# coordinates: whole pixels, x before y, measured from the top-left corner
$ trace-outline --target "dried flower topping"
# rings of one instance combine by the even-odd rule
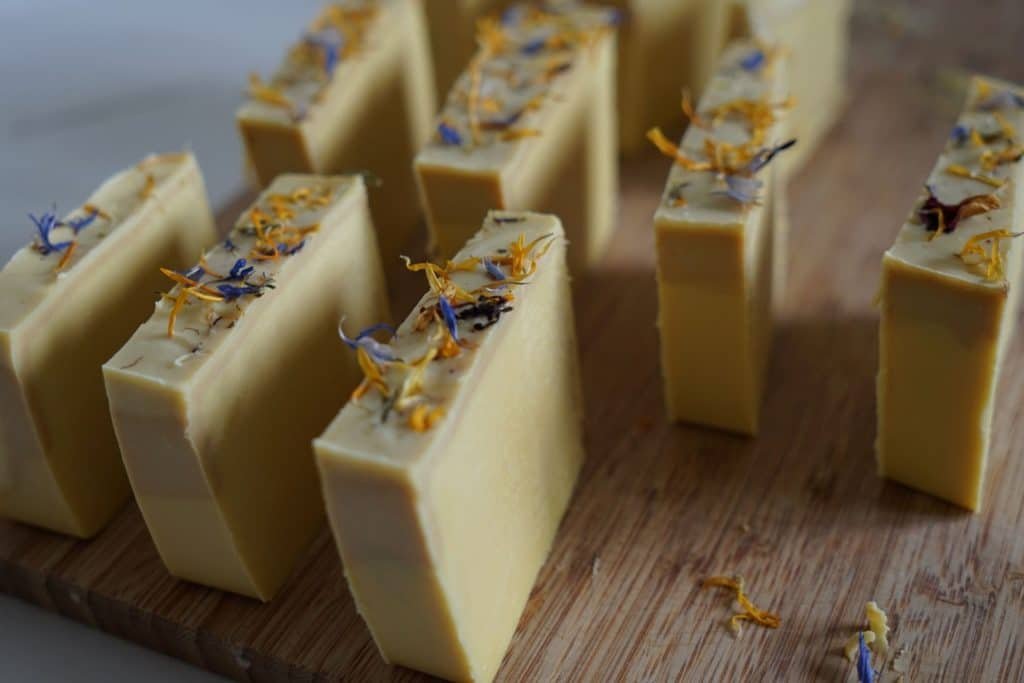
[[[218,249],[230,254],[236,254],[244,249],[244,257],[236,258],[226,274],[217,272],[208,265],[206,255],[201,256],[197,265],[183,273],[167,268],[160,268],[162,273],[176,283],[177,287],[169,293],[162,294],[163,298],[173,302],[168,318],[167,335],[173,338],[177,318],[184,307],[194,300],[208,305],[230,303],[249,298],[259,298],[276,286],[273,278],[264,272],[257,273],[257,265],[283,260],[300,252],[310,236],[319,230],[319,223],[297,225],[292,223],[298,218],[320,210],[331,202],[332,190],[327,186],[318,188],[301,187],[288,194],[268,194],[246,214],[247,221],[236,228]],[[209,308],[208,315],[211,330],[219,317]]]
[[[1002,89],[994,92],[981,92],[980,97],[976,105],[976,109],[989,112],[993,111],[1024,108],[1024,97],[1017,93],[1006,89]],[[987,91],[991,88],[985,88]]]
[[[295,122],[305,118],[311,105],[323,98],[324,89],[330,84],[339,64],[362,50],[367,43],[367,35],[378,13],[377,0],[348,0],[347,2],[328,5],[310,25],[298,43],[291,48],[283,64],[269,82],[265,82],[256,74],[251,74],[247,94],[252,99],[287,110]]]
[[[36,232],[36,237],[32,245],[33,249],[45,257],[54,252],[63,254],[55,267],[55,271],[62,271],[70,262],[77,250],[79,233],[90,226],[99,218],[109,220],[110,216],[94,205],[87,203],[80,208],[82,215],[69,218],[63,221],[56,219],[56,206],[38,216],[28,214],[29,219],[33,222]],[[54,235],[55,231],[65,229],[64,233],[69,239],[57,240]]]
[[[969,238],[958,255],[965,263],[972,266],[983,265],[986,280],[996,282],[1005,279],[1001,240],[1015,238],[1024,235],[1024,233],[1013,233],[1005,229],[998,229],[977,234]]]
[[[924,225],[927,231],[934,232],[933,239],[940,234],[953,232],[961,221],[973,216],[988,212],[1001,207],[1001,201],[997,195],[993,193],[970,196],[955,204],[947,204],[938,199],[931,185],[926,185],[928,196],[917,211],[917,217]]]
[[[765,145],[769,133],[779,120],[779,112],[792,106],[792,98],[777,103],[766,99],[738,98],[701,111],[695,111],[688,94],[684,92],[682,103],[683,114],[694,126],[706,130],[701,151],[689,149],[685,151],[669,140],[659,128],[652,128],[646,136],[661,153],[673,159],[676,165],[687,171],[714,173],[722,188],[711,193],[729,198],[745,208],[759,203],[763,182],[755,176],[780,153],[795,145],[796,140],[790,140],[778,145]],[[777,53],[776,49],[759,46],[740,59],[741,69],[760,78]],[[719,139],[715,135],[716,129],[727,121],[736,121],[747,128],[748,136],[744,142],[738,144]],[[662,202],[673,209],[686,206],[688,201],[683,192],[690,182],[675,183],[665,194]]]
[[[523,5],[508,8],[498,18],[488,17],[479,21],[477,27],[478,50],[470,61],[465,73],[450,92],[437,131],[436,140],[443,145],[469,148],[499,143],[511,143],[543,135],[539,128],[521,125],[525,116],[546,106],[555,81],[572,70],[583,49],[592,45],[618,22],[612,12],[603,12],[595,17],[553,4]]]
[[[781,623],[780,617],[774,614],[758,608],[752,603],[745,593],[743,577],[734,578],[719,576],[707,578],[703,583],[703,587],[718,587],[730,590],[735,593],[736,601],[743,611],[733,614],[728,623],[730,628],[737,638],[741,635],[740,621],[749,621],[765,627],[774,629],[779,627]]]
[[[424,273],[430,289],[420,306],[412,331],[424,334],[428,344],[426,352],[417,360],[407,361],[398,358],[392,345],[377,341],[372,335],[383,329],[396,334],[388,325],[377,325],[367,328],[351,339],[339,328],[343,342],[355,351],[365,378],[353,393],[352,399],[357,401],[372,393],[381,395],[381,419],[386,422],[391,415],[398,415],[410,429],[420,432],[429,430],[444,416],[443,407],[423,392],[423,378],[427,367],[432,363],[456,357],[477,347],[465,334],[470,331],[478,333],[498,323],[503,316],[513,310],[510,286],[524,284],[522,279],[535,272],[538,261],[552,244],[552,235],[545,235],[527,243],[521,234],[516,241],[490,255],[447,262],[444,266],[428,262],[416,263],[404,256],[407,270]],[[453,273],[474,271],[484,273],[490,282],[468,291],[452,279]]]

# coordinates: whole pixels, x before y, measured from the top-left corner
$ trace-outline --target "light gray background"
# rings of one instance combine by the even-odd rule
[[[33,229],[25,213],[42,211],[55,202],[61,212],[78,206],[105,177],[151,153],[191,147],[200,161],[215,208],[241,187],[241,153],[232,117],[251,69],[267,75],[320,3],[309,0],[0,0],[0,258],[0,264],[32,238]],[[0,681],[213,681],[222,679],[10,598],[0,596]]]

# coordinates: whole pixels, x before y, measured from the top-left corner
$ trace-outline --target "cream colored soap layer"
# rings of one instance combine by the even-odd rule
[[[60,273],[56,270],[63,253],[41,254],[30,246],[18,251],[0,273],[0,512],[2,516],[83,538],[96,534],[125,503],[129,490],[110,421],[100,368],[146,316],[154,289],[160,285],[159,264],[181,267],[217,237],[200,170],[190,153],[151,157],[106,181],[86,202],[104,212],[79,232],[77,247]],[[70,229],[62,228],[55,233],[54,243],[70,239]],[[68,218],[83,218],[91,212],[79,208]]]
[[[413,0],[345,0],[331,5],[352,9],[369,8],[377,14],[370,20],[360,47],[341,59],[327,80],[319,70],[296,65],[289,56],[271,82],[294,83],[277,87],[304,114],[299,118],[289,108],[250,98],[235,116],[249,157],[261,185],[266,186],[279,174],[291,172],[328,174],[368,171],[381,178],[382,184],[369,190],[371,207],[385,264],[389,264],[408,247],[420,219],[420,209],[414,200],[416,187],[410,161],[427,138],[436,104],[423,3]]]
[[[783,173],[788,176],[800,168],[815,150],[839,116],[846,102],[846,73],[849,45],[848,24],[853,4],[847,0],[733,0],[730,32],[731,38],[752,38],[782,45],[788,52],[790,90],[798,105],[788,119],[785,136],[798,138],[801,144],[780,163]]]
[[[968,265],[958,255],[973,237],[1002,227],[1016,233],[1024,227],[1024,212],[1018,198],[1024,179],[1021,163],[1007,163],[985,173],[1006,183],[999,189],[945,172],[951,163],[975,169],[981,149],[969,141],[949,144],[927,181],[940,200],[950,205],[970,196],[994,192],[1001,207],[962,220],[953,231],[934,238],[914,215],[909,219],[884,257],[880,304],[880,363],[878,379],[878,416],[877,457],[880,474],[974,511],[981,509],[995,395],[1003,358],[1013,333],[1023,280],[1024,249],[1017,239],[999,241],[1005,275],[989,280],[979,266]],[[975,110],[986,81],[997,91],[1010,85],[976,78],[971,85],[967,107],[957,123],[990,138],[1001,129],[993,114]],[[999,112],[1014,129],[1024,132],[1024,108],[1012,107]]]
[[[724,187],[714,172],[687,170],[675,164],[669,175],[665,196],[655,216],[661,357],[669,418],[749,434],[757,433],[764,374],[771,341],[772,305],[784,283],[786,224],[773,164],[760,172],[762,205],[744,206],[722,194]],[[777,61],[770,70],[752,73],[739,65],[757,46],[741,41],[727,47],[697,111],[707,120],[712,109],[741,100],[780,102],[785,100],[785,62]],[[746,120],[729,116],[709,130],[692,124],[680,146],[685,154],[700,160],[706,139],[740,145],[751,139]],[[780,142],[784,123],[783,114],[765,134],[765,141]],[[674,195],[685,199],[685,206],[674,206]]]
[[[269,197],[309,189],[331,193],[327,205],[301,208],[286,224],[299,228],[320,225],[293,256],[257,263],[252,278],[272,277],[276,288],[232,302],[207,304],[194,299],[178,314],[173,338],[167,335],[172,301],[160,301],[154,314],[104,368],[114,422],[133,489],[152,537],[168,569],[178,577],[265,600],[273,596],[323,523],[323,509],[309,441],[324,428],[358,378],[358,367],[337,342],[337,323],[344,312],[355,325],[381,319],[387,308],[382,275],[362,180],[353,178],[288,175],[278,178],[253,206],[269,213]],[[206,253],[208,268],[222,275],[239,259],[247,256],[255,238],[246,232],[255,219],[246,211],[227,242]]]
[[[543,102],[538,108],[527,108],[509,129],[534,132],[528,136],[509,140],[503,139],[504,130],[483,130],[480,140],[474,144],[466,98],[474,83],[471,72],[462,73],[437,121],[455,129],[464,144],[446,144],[437,136],[416,156],[415,167],[433,244],[441,257],[453,256],[474,233],[490,209],[543,211],[560,216],[573,247],[569,258],[573,272],[580,272],[602,256],[616,224],[618,173],[616,150],[615,77],[615,38],[607,31],[591,45],[575,49],[525,56],[517,47],[487,63],[479,90],[502,103],[501,113],[482,115],[484,119],[500,119],[520,111],[539,96]],[[583,30],[597,30],[610,22],[608,11],[578,5],[564,20]],[[538,76],[553,62],[572,64],[571,68],[544,82]],[[534,35],[523,29],[507,29],[512,45],[528,44]],[[509,88],[501,75],[510,71],[522,74],[523,88]]]
[[[456,258],[487,255],[524,235],[527,242],[550,233],[555,239],[528,284],[515,287],[514,309],[485,331],[472,333],[467,322],[459,327],[473,346],[455,358],[429,364],[424,393],[445,408],[445,415],[428,432],[416,433],[395,417],[381,423],[378,398],[364,397],[348,404],[315,445],[329,514],[353,595],[386,660],[453,680],[490,681],[500,664],[568,502],[583,456],[581,436],[581,394],[563,233],[556,218],[544,215],[499,213],[493,217],[523,219],[518,223],[488,223]],[[419,306],[400,328],[393,345],[400,358],[415,358],[424,351],[425,335],[413,331]],[[467,290],[489,282],[479,271],[455,273],[453,279]]]

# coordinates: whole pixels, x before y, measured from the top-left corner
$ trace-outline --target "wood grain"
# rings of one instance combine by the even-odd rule
[[[586,389],[588,462],[548,563],[539,578],[499,676],[500,680],[856,680],[853,668],[837,652],[862,621],[864,601],[874,598],[888,610],[908,680],[1024,680],[1024,464],[1020,447],[1024,438],[1024,338],[1014,344],[999,395],[985,511],[975,516],[876,477],[873,456],[877,318],[871,306],[881,259],[942,144],[959,104],[963,69],[1024,81],[1019,45],[1024,31],[1024,8],[1018,0],[902,3],[862,0],[855,21],[849,110],[791,190],[793,234],[787,308],[777,328],[762,434],[755,440],[665,423],[661,404],[651,221],[668,163],[654,156],[625,165],[621,227],[602,269],[580,280],[576,295]],[[0,589],[62,614],[239,680],[415,681],[423,677],[382,663],[346,590],[338,559],[325,532],[278,598],[266,605],[173,580],[163,569],[134,504],[92,543],[77,542],[14,524],[0,525]],[[699,588],[709,574],[744,574],[754,601],[781,614],[783,626],[774,632],[749,625],[736,641],[724,624],[733,609],[726,594]],[[394,274],[398,300],[407,303],[420,279]],[[889,656],[882,681],[896,680]]]

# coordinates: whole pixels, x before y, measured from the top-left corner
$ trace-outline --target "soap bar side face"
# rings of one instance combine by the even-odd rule
[[[145,317],[152,304],[152,292],[161,285],[158,264],[184,265],[217,236],[199,169],[190,156],[170,165],[128,214],[115,213],[119,222],[98,220],[90,229],[107,234],[96,245],[79,247],[82,261],[72,260],[65,279],[57,280],[52,291],[9,333],[11,366],[17,377],[18,389],[7,387],[11,393],[20,393],[31,422],[23,422],[9,431],[17,441],[2,446],[10,480],[9,492],[0,496],[0,509],[5,515],[81,537],[93,536],[124,504],[129,491],[108,412],[101,367]],[[93,197],[98,208],[122,209],[102,191]],[[31,430],[38,440],[37,452],[23,451]],[[143,178],[146,170],[132,171]]]
[[[926,274],[887,260],[884,267],[880,325],[880,359],[877,450],[880,474],[975,511],[981,506],[984,464],[989,438],[988,413],[996,379],[998,345],[1006,299],[1002,296],[937,282]]]
[[[458,409],[458,421],[444,440],[435,469],[424,474],[426,516],[431,540],[458,630],[476,680],[492,680],[504,656],[541,567],[547,559],[584,458],[582,443],[582,405],[574,324],[564,246],[556,245],[549,251],[528,292],[488,350],[471,395],[466,391]]]

